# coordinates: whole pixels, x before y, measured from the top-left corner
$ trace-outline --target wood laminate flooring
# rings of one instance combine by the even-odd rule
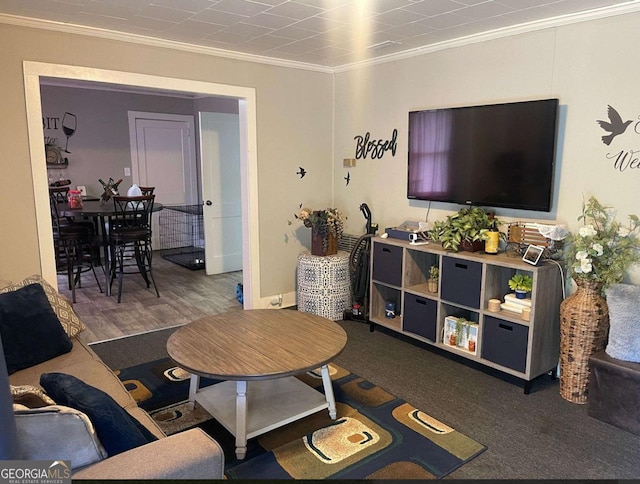
[[[242,282],[242,271],[207,276],[204,270],[191,270],[166,260],[158,253],[154,253],[153,269],[160,296],[156,297],[153,286],[149,289],[140,274],[124,275],[121,303],[117,303],[117,279],[113,284],[113,293],[111,297],[106,296],[104,274],[100,268],[95,269],[104,292],[100,294],[96,281],[91,272],[82,273],[82,288],[76,287],[76,302],[73,308],[88,328],[79,335],[85,343],[93,343],[185,324],[204,316],[242,308],[236,297],[236,285]],[[71,292],[68,288],[66,275],[58,275],[58,290],[71,300]]]

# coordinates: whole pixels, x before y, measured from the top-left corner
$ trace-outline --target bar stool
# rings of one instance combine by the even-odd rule
[[[151,217],[155,195],[144,195],[135,197],[119,196],[113,196],[115,214],[110,226],[109,237],[111,260],[109,283],[111,288],[113,281],[118,273],[118,303],[121,302],[123,275],[128,274],[141,274],[148,288],[153,284],[157,297],[160,297],[152,272]],[[126,258],[125,253],[133,252],[133,261]]]
[[[155,187],[145,187],[139,186],[139,187],[141,191],[142,195],[153,195],[154,193]]]
[[[92,224],[78,224],[60,215],[59,207],[61,194],[64,190],[59,190],[59,187],[51,187],[49,192],[56,264],[57,272],[67,272],[68,286],[72,293],[72,302],[76,303],[75,287],[82,287],[81,280],[82,272],[92,271],[101,294],[103,292],[95,270],[96,254],[98,254],[98,241],[92,228]]]

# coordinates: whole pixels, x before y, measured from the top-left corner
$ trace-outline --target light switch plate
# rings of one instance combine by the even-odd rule
[[[124,176],[131,176],[131,171],[129,167],[125,167],[124,170]]]

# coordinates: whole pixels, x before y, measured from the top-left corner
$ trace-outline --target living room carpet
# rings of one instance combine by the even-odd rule
[[[337,365],[330,365],[338,413],[337,419],[332,421],[325,410],[250,440],[248,445],[247,458],[241,461],[235,460],[234,438],[199,406],[193,411],[186,405],[189,383],[188,374],[166,358],[116,371],[119,377],[143,409],[148,411],[168,435],[198,425],[219,441],[224,449],[227,460],[225,466],[227,478],[234,479],[378,479],[393,478],[430,479],[444,477],[483,452],[486,447],[375,385]],[[322,382],[319,373],[311,372],[298,377],[304,382],[321,390]],[[217,381],[203,379],[200,385],[210,385]]]

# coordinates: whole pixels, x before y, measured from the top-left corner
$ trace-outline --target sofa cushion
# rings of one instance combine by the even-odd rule
[[[605,351],[611,357],[625,361],[640,362],[640,286],[625,284],[614,284],[605,290],[609,311],[610,325],[608,342]]]
[[[0,295],[0,329],[8,372],[11,374],[21,369],[29,367],[71,351],[73,344],[62,327],[47,298],[41,284],[31,284],[24,287]]]
[[[64,406],[54,405],[34,409],[24,408],[14,411],[22,460],[70,460],[72,469],[80,468],[101,460],[107,457],[107,453],[97,437],[94,427],[87,415],[75,409]]]
[[[13,402],[16,404],[20,404],[32,409],[51,405],[55,405],[55,402],[49,397],[46,394],[41,388],[31,385],[22,385],[18,386],[10,385],[11,394],[13,398]]]
[[[9,285],[0,290],[0,293],[10,292],[30,284],[37,283],[41,285],[51,305],[59,320],[69,337],[71,338],[87,328],[74,311],[71,303],[66,297],[58,293],[55,288],[48,283],[42,276],[36,274],[26,278],[20,282]]]
[[[61,373],[48,373],[41,376],[40,383],[47,393],[51,397],[59,404],[68,406],[86,413],[96,429],[98,437],[104,446],[109,456],[115,455],[158,439],[153,434],[119,405],[106,393],[85,383],[74,376]]]

